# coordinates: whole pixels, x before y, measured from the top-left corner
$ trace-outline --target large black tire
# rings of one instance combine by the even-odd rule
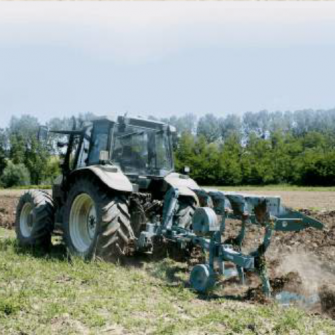
[[[192,219],[197,205],[196,204],[195,200],[191,197],[190,197],[183,196],[179,197],[174,219],[177,226],[180,227],[192,230]]]
[[[54,207],[52,198],[48,193],[43,191],[31,190],[22,195],[17,206],[15,227],[17,238],[20,244],[26,246],[34,246],[38,245],[47,247],[51,245],[51,236],[54,226]]]
[[[91,260],[97,257],[106,260],[116,262],[122,261],[124,258],[133,252],[135,237],[130,222],[130,217],[128,209],[128,202],[124,194],[113,194],[97,181],[86,178],[79,178],[73,185],[69,193],[64,212],[64,239],[70,254],[82,257],[87,260]]]

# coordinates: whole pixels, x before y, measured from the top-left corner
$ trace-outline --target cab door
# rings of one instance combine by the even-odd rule
[[[94,122],[90,144],[89,152],[87,161],[87,165],[99,164],[100,160],[100,155],[101,151],[108,151],[108,158],[110,158],[110,152],[111,134],[113,123],[103,120],[105,121],[98,121]]]

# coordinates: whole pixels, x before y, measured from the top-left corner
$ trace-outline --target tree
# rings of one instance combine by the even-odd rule
[[[48,159],[46,171],[43,182],[44,182],[47,184],[52,184],[56,177],[58,177],[61,173],[60,165],[60,161],[58,157],[56,156],[52,156]]]
[[[39,143],[37,137],[39,124],[37,119],[28,115],[24,115],[19,118],[12,117],[8,131],[10,146],[9,157],[14,165],[24,164],[26,168],[28,168],[30,177],[32,183],[37,185],[41,183],[47,174],[47,164],[50,154],[50,149],[43,143]]]
[[[192,166],[191,171],[192,172],[191,176],[198,181],[201,185],[213,185],[217,184],[217,166],[219,155],[219,151],[217,143],[208,143],[205,137],[201,135],[196,140],[193,152]]]
[[[31,138],[37,136],[38,126],[39,128],[39,123],[37,118],[29,115],[23,115],[19,118],[18,118],[14,116],[11,118],[9,128],[8,127],[9,136],[18,135],[25,141],[30,141]]]
[[[160,121],[167,123],[175,127],[178,133],[180,134],[184,132],[194,133],[196,128],[197,120],[197,118],[194,114],[190,113],[182,116],[172,116],[168,118],[161,118]],[[154,120],[158,120],[156,118],[152,117],[150,117]]]
[[[183,167],[188,166],[193,166],[194,157],[195,143],[195,139],[193,135],[189,132],[186,131],[182,133],[178,143],[178,147],[175,153],[175,158],[176,162],[175,163],[177,171],[181,171],[182,172]]]
[[[13,162],[9,161],[6,167],[3,172],[3,174],[1,178],[1,181],[6,188],[12,187],[15,186],[25,186],[30,184],[30,177],[29,170],[22,164],[14,164]]]
[[[11,134],[10,137],[10,146],[9,157],[15,165],[16,164],[24,164],[26,147],[28,144],[28,142],[26,142],[21,134]]]
[[[239,116],[232,114],[228,114],[225,118],[221,120],[220,124],[221,128],[221,135],[223,139],[224,140],[228,138],[232,135],[238,136],[240,139],[242,135],[242,125],[241,120]]]
[[[242,180],[241,158],[242,154],[242,148],[239,137],[235,134],[231,134],[224,143],[221,147],[221,152],[219,156],[217,171],[218,179],[217,181],[219,185],[237,185],[241,184]]]
[[[26,148],[25,157],[25,165],[28,169],[30,173],[32,183],[35,185],[38,185],[45,181],[49,175],[48,168],[48,161],[50,157],[50,153],[45,146],[37,141],[38,140],[32,137],[30,146]]]
[[[248,136],[252,133],[255,133],[258,137],[265,138],[270,129],[270,115],[271,115],[268,111],[264,110],[257,113],[249,112],[248,112],[243,115],[243,129],[246,136]]]
[[[204,136],[208,143],[211,143],[221,138],[221,131],[220,120],[212,114],[206,114],[205,116],[201,117],[198,123],[197,130],[197,136]]]
[[[6,158],[7,160],[6,153],[6,136],[5,131],[4,129],[0,129],[0,178],[3,171],[6,166]]]
[[[244,155],[243,159],[241,160],[241,164],[243,164],[244,177],[243,179],[245,184],[268,184],[274,182],[274,178],[273,163],[271,153],[271,141],[264,139],[258,137],[255,133],[251,133],[245,148]]]

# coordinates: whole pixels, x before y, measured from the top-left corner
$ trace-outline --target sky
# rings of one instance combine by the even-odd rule
[[[220,117],[234,112],[240,115],[247,111],[270,110],[328,109],[335,107],[335,2],[0,2],[0,127],[6,127],[11,117],[26,114],[34,115],[43,123],[52,117],[62,117],[89,111],[98,115],[115,115],[122,114],[164,117],[189,113],[200,116],[210,112]]]

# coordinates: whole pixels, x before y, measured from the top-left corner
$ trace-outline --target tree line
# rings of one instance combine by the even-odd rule
[[[158,119],[176,127],[178,134],[177,144],[174,150],[177,171],[182,171],[186,165],[191,169],[190,176],[203,185],[260,185],[285,183],[299,185],[318,185],[326,186],[335,185],[335,109],[330,110],[304,110],[292,112],[247,112],[241,116],[230,114],[223,117],[207,114],[199,118],[192,114]],[[50,134],[47,144],[38,142],[37,136],[39,125],[38,119],[30,115],[24,115],[20,117],[12,117],[8,127],[0,130],[0,186],[6,187],[32,185],[51,184],[53,179],[60,173],[59,164],[59,152],[55,144],[57,136]],[[70,129],[73,122],[72,118],[51,118],[47,124],[49,129]],[[77,125],[95,117],[91,112],[76,116]],[[153,115],[149,118],[157,120]]]
[[[46,142],[39,142],[38,135],[40,124],[36,117],[29,115],[24,115],[20,117],[12,117],[8,127],[4,129],[0,129],[0,187],[6,187],[36,185],[51,185],[53,181],[60,173],[60,159],[61,153],[56,144],[57,140],[63,140],[57,135],[50,133]],[[71,129],[73,124],[73,117],[66,118],[53,118],[48,121],[46,125],[49,130],[60,130]],[[95,117],[92,113],[85,113],[74,118],[78,125]]]
[[[218,117],[210,113],[197,120],[193,114],[172,118],[162,120],[173,125],[178,129],[180,134],[179,143],[175,153],[177,169],[181,171],[184,166],[189,166],[191,170],[190,176],[203,185],[246,185],[289,184],[311,186],[326,186],[335,185],[335,109],[325,110],[313,110],[309,109],[292,112],[269,112],[265,110],[258,112],[248,112],[241,116],[230,114],[224,117]]]

